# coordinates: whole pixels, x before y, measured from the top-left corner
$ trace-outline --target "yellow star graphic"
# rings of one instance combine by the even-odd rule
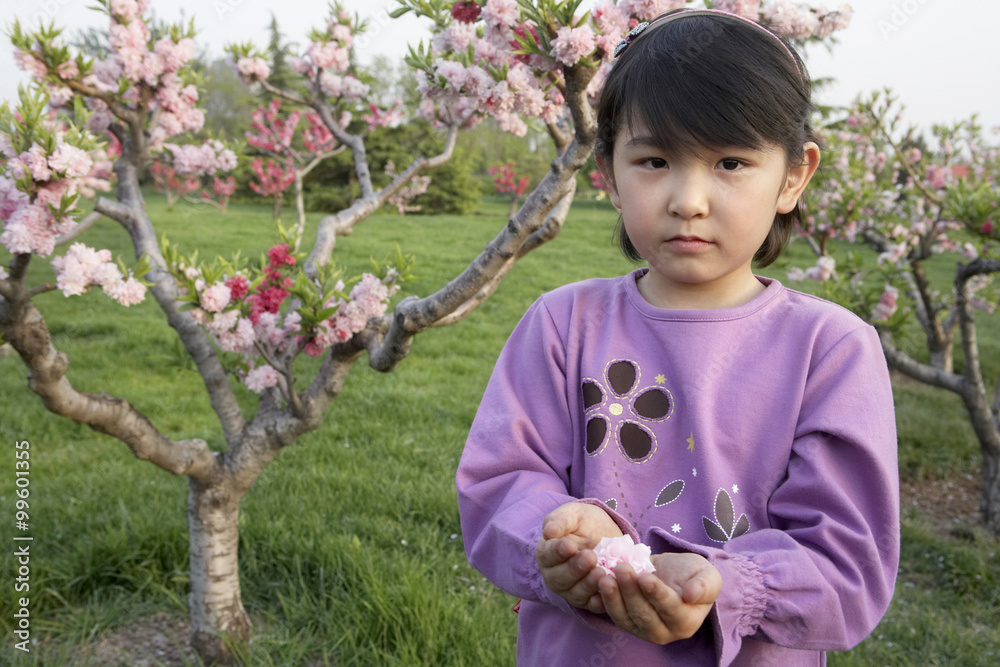
[[[693,431],[687,440],[688,444],[688,451],[693,453],[695,449],[695,443],[693,435]]]
[[[663,384],[665,381],[665,376],[662,374],[657,374],[659,375],[655,376],[655,380],[657,384]]]

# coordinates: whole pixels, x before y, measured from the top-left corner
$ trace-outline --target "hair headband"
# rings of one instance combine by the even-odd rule
[[[768,35],[782,47],[793,63],[800,76],[803,75],[797,59],[787,45],[773,32],[756,22],[740,15],[720,10],[710,9],[695,9],[693,10],[683,10],[655,17],[651,22],[643,22],[634,27],[616,46],[613,53],[613,58],[618,58],[624,50],[648,28],[653,25],[662,25],[679,18],[691,16],[720,16],[735,19],[752,26]]]

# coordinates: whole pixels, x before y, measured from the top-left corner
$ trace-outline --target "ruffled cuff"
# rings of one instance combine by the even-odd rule
[[[704,557],[720,572],[723,582],[721,592],[708,617],[712,624],[717,660],[719,666],[731,664],[741,649],[743,637],[756,634],[766,611],[769,597],[763,572],[755,562],[743,555],[728,553],[721,549],[693,544],[655,528],[650,534],[649,543],[654,553],[695,553]]]

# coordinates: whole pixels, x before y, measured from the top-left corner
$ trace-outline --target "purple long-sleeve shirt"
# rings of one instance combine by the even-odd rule
[[[823,665],[826,651],[851,648],[873,630],[891,601],[899,558],[899,506],[895,424],[889,376],[876,331],[845,309],[762,278],[767,288],[751,301],[731,309],[690,311],[662,310],[647,304],[635,285],[641,270],[619,279],[586,281],[561,288],[538,299],[513,332],[498,361],[474,423],[457,474],[462,527],[469,561],[501,589],[523,599],[518,618],[518,664],[548,667],[618,665]],[[705,556],[722,574],[722,591],[702,629],[690,639],[659,647],[621,632],[608,617],[573,608],[544,585],[534,554],[545,515],[574,499],[603,506],[626,534],[649,545],[653,553],[692,552]]]

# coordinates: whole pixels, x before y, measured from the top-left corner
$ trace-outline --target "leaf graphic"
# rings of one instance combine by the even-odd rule
[[[733,532],[733,538],[739,537],[749,531],[750,526],[749,521],[745,514],[741,514]]]
[[[612,498],[605,501],[605,504],[609,507],[614,511],[617,511],[617,503],[616,499]]]
[[[712,541],[724,543],[729,540],[728,534],[721,529],[717,524],[706,517],[703,517],[703,524],[707,535]]]
[[[727,535],[731,535],[733,531],[735,517],[735,513],[732,501],[728,493],[725,489],[720,489],[717,495],[715,505],[715,512],[718,525],[724,530]]]
[[[670,503],[679,497],[684,487],[684,480],[677,480],[672,482],[663,488],[657,497],[654,504],[657,508]]]

